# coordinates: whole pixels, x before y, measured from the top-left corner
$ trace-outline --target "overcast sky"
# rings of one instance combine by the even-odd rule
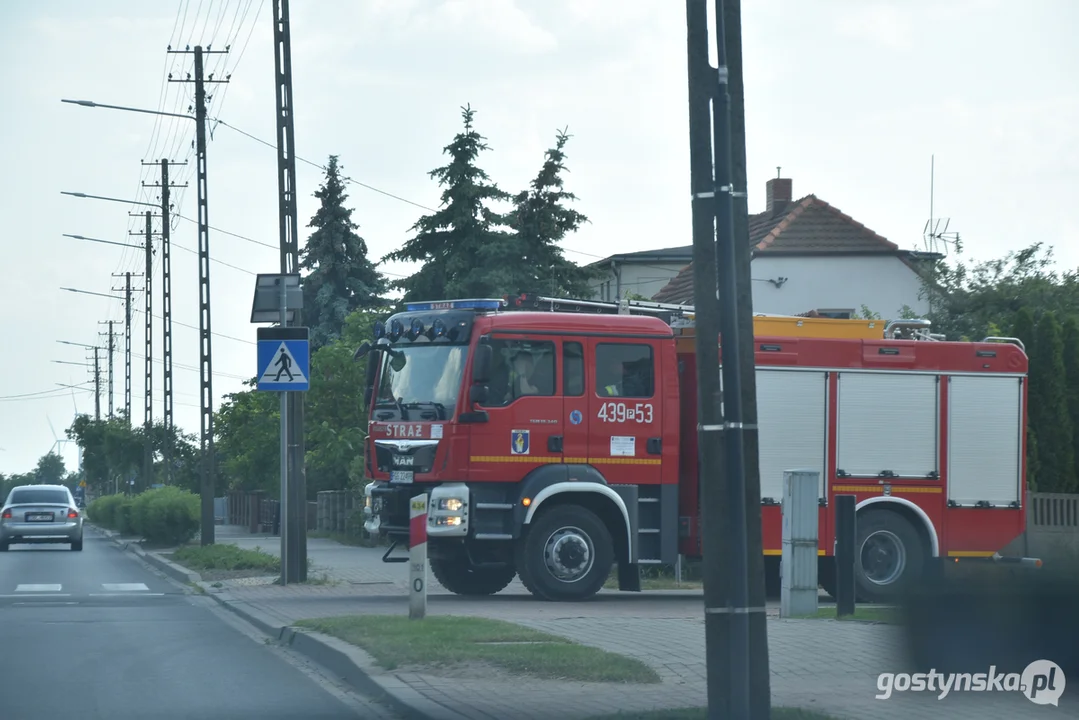
[[[479,162],[502,187],[515,192],[535,174],[558,128],[570,127],[568,186],[592,222],[564,243],[570,259],[584,264],[612,253],[690,244],[684,2],[670,0],[292,0],[296,152],[319,166],[336,153],[352,183],[349,202],[375,259],[400,246],[424,207],[436,207],[440,190],[427,176],[460,126],[460,106],[470,102],[492,149]],[[920,247],[930,202],[930,156],[936,154],[936,215],[950,218],[972,257],[991,258],[1041,239],[1055,245],[1062,266],[1079,266],[1074,190],[1079,164],[1079,91],[1074,80],[1079,5],[1072,0],[893,0],[755,0],[743,3],[750,211],[763,208],[765,182],[781,166],[798,196],[813,192],[906,249]],[[193,159],[194,122],[61,104],[61,97],[183,113],[194,98],[191,84],[164,82],[167,71],[182,79],[193,69],[191,55],[166,55],[166,46],[231,45],[231,53],[211,57],[207,67],[232,83],[214,87],[209,115],[262,140],[275,140],[271,0],[4,0],[0,5],[0,71],[4,88],[0,209],[5,222],[5,351],[0,357],[0,472],[26,471],[51,447],[77,412],[93,412],[93,394],[59,387],[87,383],[91,373],[77,365],[93,355],[57,340],[94,345],[110,319],[122,333],[122,302],[59,290],[61,286],[108,294],[123,284],[113,273],[143,272],[140,251],[65,238],[64,232],[126,243],[142,226],[135,206],[60,196],[65,190],[155,203],[157,170],[142,161]],[[215,126],[207,155],[211,238],[215,406],[255,371],[255,328],[248,323],[254,272],[277,272],[278,211],[275,151],[224,125]],[[194,223],[178,218],[172,238],[176,423],[198,433],[197,272]],[[314,214],[321,170],[300,162],[297,176],[301,226]],[[133,417],[143,419],[143,313],[134,315]],[[194,183],[173,197],[181,216],[196,217]],[[123,406],[123,342],[117,339],[115,407]],[[154,414],[161,417],[161,364],[154,365]],[[160,255],[154,267],[154,315],[160,315]],[[173,169],[173,182],[193,181],[194,164]],[[161,358],[161,325],[155,320],[154,357]],[[383,269],[396,278],[410,267],[388,263]],[[60,446],[70,468],[76,466],[75,448]]]

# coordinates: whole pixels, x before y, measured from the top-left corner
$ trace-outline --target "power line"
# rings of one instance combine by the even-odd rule
[[[70,397],[70,390],[49,390],[16,395],[0,396],[0,401],[23,401],[55,398],[64,397]],[[75,390],[83,392],[94,392],[94,388],[79,388],[76,386],[70,386]]]

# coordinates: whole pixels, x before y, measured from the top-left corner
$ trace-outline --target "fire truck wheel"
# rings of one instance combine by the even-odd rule
[[[609,532],[601,520],[589,510],[575,505],[557,505],[538,515],[529,526],[526,534],[517,545],[517,568],[523,583],[532,594],[545,599],[557,601],[586,599],[597,593],[608,577],[614,561],[613,543]]]
[[[477,568],[464,560],[432,559],[430,565],[433,574],[440,584],[449,591],[459,595],[494,595],[510,584],[516,575],[516,569],[512,566],[489,568],[485,567]]]
[[[904,518],[895,512],[879,510],[874,510],[858,516],[855,575],[859,599],[864,602],[886,602],[894,599],[920,577],[925,567],[925,552],[916,529]]]

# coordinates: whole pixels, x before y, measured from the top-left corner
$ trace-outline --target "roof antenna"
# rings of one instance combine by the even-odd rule
[[[777,178],[781,178],[781,166],[777,166]]]
[[[926,252],[948,256],[948,244],[954,244],[958,253],[961,248],[961,241],[959,232],[947,232],[950,224],[950,218],[934,218],[935,182],[935,155],[931,155],[930,209],[930,216],[923,229],[923,238]]]

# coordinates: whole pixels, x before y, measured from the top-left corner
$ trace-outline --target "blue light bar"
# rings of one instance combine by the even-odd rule
[[[416,311],[447,310],[497,310],[505,307],[505,301],[500,299],[464,299],[460,300],[450,300],[419,303],[406,303],[406,310],[411,312]]]

